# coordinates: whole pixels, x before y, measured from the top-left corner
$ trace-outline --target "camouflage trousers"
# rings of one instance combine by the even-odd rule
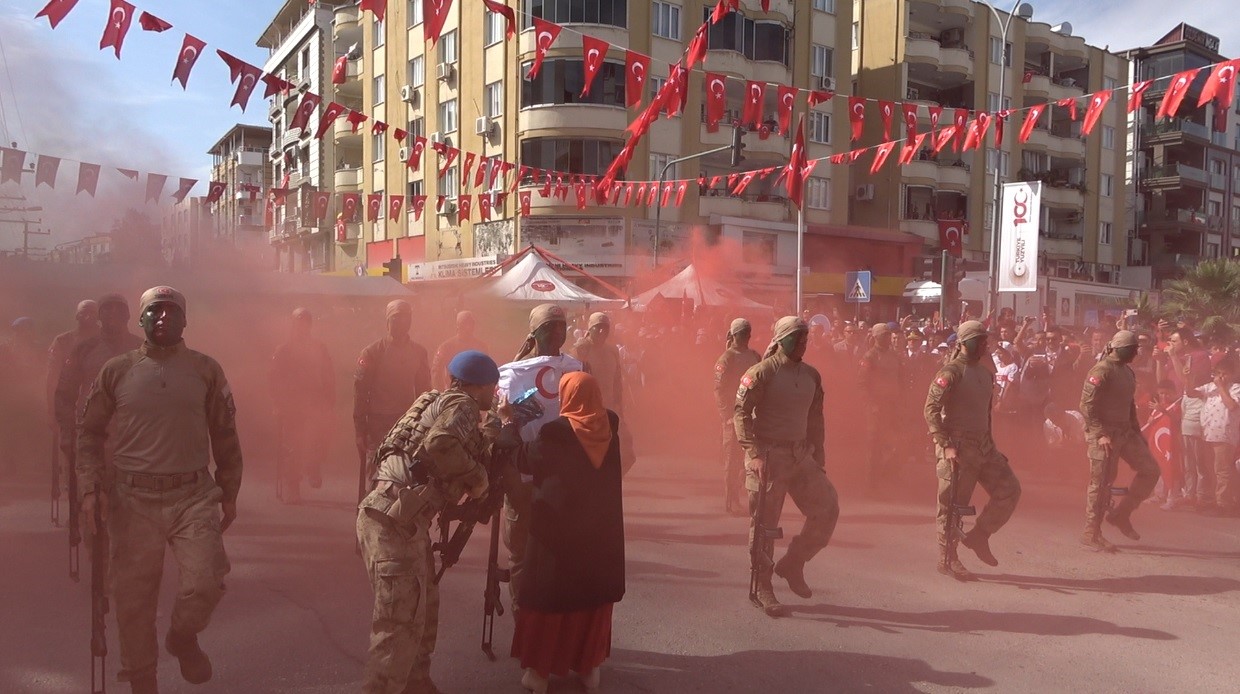
[[[725,501],[729,501],[745,490],[745,477],[744,452],[736,438],[734,426],[731,421],[725,421],[722,425],[722,435],[721,440],[725,477],[724,483]]]
[[[767,468],[768,486],[762,510],[757,508],[758,491],[760,487],[759,477],[746,460],[746,488],[748,492],[751,521],[749,539],[752,547],[755,520],[760,512],[764,527],[771,528],[778,527],[785,499],[789,495],[797,507],[806,517],[801,532],[790,539],[787,554],[796,561],[807,562],[828,545],[837,523],[840,511],[837,491],[815,459],[811,447],[803,443],[766,447],[764,452]],[[759,568],[769,572],[775,563],[772,555],[764,551],[764,556],[757,560],[766,565]],[[766,547],[773,553],[773,542]]]
[[[365,669],[362,690],[369,694],[413,694],[433,690],[430,678],[430,665],[437,638],[439,599],[438,588],[434,581],[433,558],[427,526],[418,525],[409,532],[400,528],[386,516],[372,509],[361,508],[357,520],[357,535],[366,569],[375,595],[368,659]]]
[[[1109,489],[1115,482],[1118,472],[1118,458],[1125,460],[1135,473],[1126,493],[1116,506],[1116,512],[1125,515],[1129,514],[1153,493],[1161,473],[1144,437],[1135,429],[1109,434],[1112,441],[1112,457],[1110,461],[1097,443],[1096,437],[1088,437],[1088,454],[1090,462],[1090,480],[1087,492],[1086,519],[1086,531],[1098,531],[1107,510]]]
[[[974,527],[989,534],[995,533],[1005,525],[1013,514],[1021,495],[1021,487],[1005,456],[995,447],[993,439],[988,435],[957,438],[957,475],[955,500],[951,493],[951,464],[944,457],[942,448],[936,446],[938,488],[936,521],[939,547],[947,547],[947,526],[948,510],[951,505],[969,505],[976,486],[980,485],[989,497],[987,503],[976,517]]]
[[[156,626],[157,606],[165,559],[165,549],[170,547],[179,572],[179,585],[171,616],[171,629],[183,634],[197,634],[205,629],[225,590],[223,580],[231,568],[224,550],[220,525],[222,491],[204,469],[197,482],[167,492],[131,487],[119,480],[112,487],[108,525],[110,537],[110,575],[122,666],[118,678],[123,681],[155,673],[159,650]]]
[[[504,474],[505,485],[503,536],[504,543],[509,552],[509,568],[510,574],[509,591],[515,617],[518,601],[518,592],[519,578],[524,568],[526,548],[528,542],[532,500],[534,488],[532,483],[523,481],[514,465],[509,464]]]

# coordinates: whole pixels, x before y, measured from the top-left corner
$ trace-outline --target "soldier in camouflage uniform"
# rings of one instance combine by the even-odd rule
[[[448,365],[452,385],[445,392],[429,391],[419,398],[380,444],[376,487],[360,503],[356,531],[375,596],[368,661],[362,689],[369,694],[430,694],[439,691],[430,679],[430,661],[437,637],[438,595],[429,532],[431,521],[447,505],[466,495],[478,499],[488,490],[488,478],[484,464],[490,442],[498,432],[498,421],[488,421],[489,437],[480,428],[482,413],[490,411],[500,372],[494,361],[479,351],[460,352]]]
[[[936,447],[938,487],[937,523],[940,552],[938,571],[962,581],[974,578],[959,560],[947,526],[949,506],[969,504],[975,486],[980,484],[990,499],[977,518],[973,528],[960,541],[989,566],[998,566],[987,542],[1012,516],[1021,494],[1021,487],[1006,458],[995,446],[991,432],[991,416],[994,378],[986,362],[990,360],[987,330],[979,321],[967,321],[959,326],[957,344],[952,357],[938,372],[931,383],[923,413]],[[956,476],[955,495],[953,500],[951,481],[954,467]]]
[[[870,452],[868,475],[868,487],[871,492],[877,492],[897,471],[899,449],[895,441],[902,439],[896,430],[902,423],[899,408],[904,399],[901,395],[905,368],[903,358],[893,347],[893,330],[885,323],[876,323],[871,330],[872,346],[863,356],[860,362],[860,382],[869,399],[869,432]]]
[[[714,391],[722,427],[722,443],[725,468],[724,492],[726,513],[744,515],[747,503],[740,500],[745,494],[745,481],[744,454],[738,443],[733,421],[736,396],[742,376],[762,359],[749,345],[752,332],[751,324],[746,319],[736,318],[730,325],[726,340],[726,348],[715,364]]]
[[[1116,547],[1102,537],[1101,528],[1103,517],[1133,541],[1141,539],[1129,520],[1132,513],[1153,491],[1160,477],[1160,470],[1141,432],[1135,406],[1136,376],[1129,365],[1137,356],[1138,344],[1136,335],[1131,331],[1124,330],[1116,333],[1104,351],[1104,358],[1091,368],[1084,383],[1079,411],[1084,416],[1090,463],[1090,481],[1087,494],[1086,525],[1081,541],[1086,547],[1101,551],[1114,552]],[[1119,457],[1123,458],[1136,472],[1125,496],[1116,507],[1108,512],[1109,488],[1116,478],[1116,463]]]
[[[803,565],[829,544],[839,516],[838,493],[825,474],[825,449],[822,382],[817,370],[802,361],[808,342],[808,324],[793,315],[776,322],[773,340],[762,361],[748,370],[742,378],[736,397],[734,423],[738,441],[746,454],[746,466],[751,515],[750,543],[759,516],[765,528],[778,527],[785,497],[789,495],[806,518],[801,533],[791,539],[786,554],[775,564],[772,555],[765,555],[759,560],[757,598],[766,614],[775,618],[788,613],[772,592],[772,572],[785,579],[793,592],[804,599],[813,595],[803,576]],[[757,493],[764,476],[768,483],[763,508],[758,508]]]
[[[49,419],[52,423],[58,445],[64,431],[56,412],[55,392],[62,372],[75,348],[99,333],[98,306],[96,301],[87,299],[79,302],[75,315],[77,327],[73,330],[62,333],[54,338],[48,352],[47,377],[46,388]],[[59,459],[61,485],[67,485],[69,461],[63,454]]]
[[[187,348],[181,339],[186,322],[184,295],[169,287],[156,287],[141,295],[140,322],[148,338],[141,348],[111,359],[102,368],[87,399],[81,420],[76,461],[84,516],[92,522],[97,504],[109,532],[111,577],[122,665],[118,678],[129,683],[136,694],[156,693],[157,636],[156,617],[166,547],[170,547],[179,570],[179,586],[164,647],[179,660],[183,679],[199,685],[212,677],[212,664],[196,642],[224,592],[223,579],[230,569],[221,536],[236,517],[236,500],[241,485],[242,465],[232,394],[220,365],[212,358]],[[104,447],[110,436],[113,484],[106,484]],[[207,470],[212,453],[217,464],[214,479]]]
[[[624,412],[624,389],[623,364],[618,347],[611,342],[612,326],[610,317],[606,313],[596,312],[589,317],[586,335],[575,343],[572,353],[597,380],[602,391],[604,407],[622,417]],[[626,474],[633,466],[636,460],[632,437],[628,432],[628,428],[622,428],[619,433],[622,473]]]

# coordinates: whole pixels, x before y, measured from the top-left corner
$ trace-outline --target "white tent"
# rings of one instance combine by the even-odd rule
[[[662,284],[635,297],[632,304],[639,310],[644,310],[659,296],[669,299],[691,299],[696,306],[706,306],[729,307],[759,311],[770,311],[771,307],[747,298],[739,291],[730,288],[722,283],[701,275],[692,263],[682,271]]]
[[[574,284],[552,268],[538,253],[528,252],[517,262],[503,270],[503,275],[483,288],[476,290],[477,294],[487,295],[514,301],[525,301],[541,303],[578,304],[601,307],[622,307],[626,301],[619,299],[609,299],[592,293]]]

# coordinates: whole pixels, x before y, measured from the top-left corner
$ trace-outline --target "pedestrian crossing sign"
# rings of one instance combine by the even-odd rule
[[[867,303],[871,301],[872,291],[872,276],[870,271],[845,272],[845,302],[850,303]]]

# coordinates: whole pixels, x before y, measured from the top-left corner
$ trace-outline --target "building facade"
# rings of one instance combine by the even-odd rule
[[[963,242],[965,259],[983,268],[988,261],[997,182],[1043,181],[1039,265],[1043,276],[1117,286],[1128,253],[1124,163],[1125,93],[1119,92],[1088,137],[1080,136],[1086,94],[1123,85],[1128,75],[1127,60],[1073,36],[1069,23],[1052,26],[1031,16],[1012,16],[1005,42],[1000,23],[988,5],[970,0],[896,0],[856,3],[857,15],[852,31],[854,93],[874,99],[917,104],[919,132],[930,130],[930,107],[943,107],[941,127],[949,125],[956,108],[992,114],[1008,109],[1018,110],[1007,122],[1001,148],[995,149],[993,135],[987,135],[983,148],[958,153],[950,144],[935,156],[929,144],[905,167],[891,161],[873,176],[869,172],[869,155],[855,165],[848,203],[852,223],[906,231],[923,239],[925,255],[939,255],[938,219],[966,218],[970,231]],[[1026,143],[1017,142],[1026,107],[1067,99],[1076,99],[1079,113],[1074,121],[1066,108],[1048,107]],[[883,140],[877,105],[869,103],[862,145],[877,145]],[[898,104],[891,138],[906,136]]]
[[[225,191],[215,206],[213,234],[217,243],[230,245],[237,249],[239,255],[258,267],[274,267],[275,251],[270,242],[270,229],[266,219],[264,195],[272,185],[272,164],[270,154],[272,147],[272,131],[271,127],[237,124],[221,137],[208,152],[212,157],[211,180],[225,183]]]
[[[366,13],[359,19],[364,46],[356,73],[364,112],[392,125],[470,153],[532,167],[585,175],[602,175],[627,141],[626,128],[649,100],[715,3],[701,0],[632,1],[525,0],[517,4],[518,36],[507,42],[504,18],[475,3],[454,2],[437,45],[423,41],[422,1],[389,2],[385,23]],[[439,175],[437,157],[428,149],[417,172],[404,165],[406,155],[391,138],[364,132],[350,141],[359,142],[361,192],[429,197],[424,214],[416,221],[411,211],[360,225],[367,265],[373,269],[398,254],[406,265],[417,264],[416,276],[435,276],[434,263],[484,270],[488,263],[458,263],[459,259],[503,257],[533,242],[607,280],[621,283],[650,268],[657,241],[661,258],[670,259],[693,234],[734,242],[778,275],[790,276],[795,266],[796,212],[772,177],[754,182],[742,196],[732,195],[723,183],[703,192],[692,184],[681,207],[664,207],[656,234],[655,208],[596,206],[579,211],[571,194],[566,201],[537,194],[543,183],[525,179],[520,189],[533,191],[531,216],[521,219],[518,195],[508,195],[489,222],[457,220],[456,195],[486,193],[465,180],[462,160]],[[704,69],[728,74],[726,120],[740,115],[747,79],[768,81],[764,113],[775,118],[776,84],[847,91],[849,65],[834,50],[848,38],[852,6],[835,0],[772,0],[766,13],[758,0],[741,0],[740,9],[711,28]],[[624,179],[655,180],[670,160],[729,144],[730,128],[707,133],[703,106],[704,76],[699,65],[689,77],[686,110],[678,117],[660,119],[643,140]],[[792,135],[761,138],[757,132],[745,135],[745,161],[734,170],[726,153],[678,164],[668,171],[667,180],[688,180],[786,164]],[[823,163],[808,184],[806,217],[810,228],[846,222],[847,170]],[[825,157],[847,140],[848,123],[838,97],[813,108],[807,120],[809,157]],[[641,105],[626,108],[625,48],[653,58]],[[530,16],[539,16],[564,27],[534,79],[526,79],[535,50]],[[608,42],[611,47],[587,97],[581,95],[584,74],[582,33]],[[337,190],[354,181],[354,159],[338,157]],[[800,94],[793,122],[805,109],[805,94]],[[442,211],[434,209],[439,194],[450,198]],[[335,10],[338,21],[354,15],[344,7]]]
[[[202,261],[209,256],[214,257],[215,252],[221,244],[221,240],[214,235],[218,223],[217,214],[203,197],[187,197],[180,201],[161,209],[160,226],[161,252],[165,264],[175,268],[187,268]]]
[[[1154,120],[1155,115],[1172,79],[1162,79],[1144,92],[1140,109],[1129,116],[1127,137],[1131,155],[1126,172],[1130,183],[1131,246],[1128,275],[1145,286],[1160,287],[1203,259],[1223,257],[1240,258],[1240,91],[1235,102],[1221,108],[1213,101],[1198,109],[1197,102],[1210,70],[1201,70],[1193,82],[1175,119]],[[1203,67],[1227,60],[1219,51],[1219,38],[1182,23],[1151,46],[1127,51],[1133,81],[1167,78],[1186,70]]]

